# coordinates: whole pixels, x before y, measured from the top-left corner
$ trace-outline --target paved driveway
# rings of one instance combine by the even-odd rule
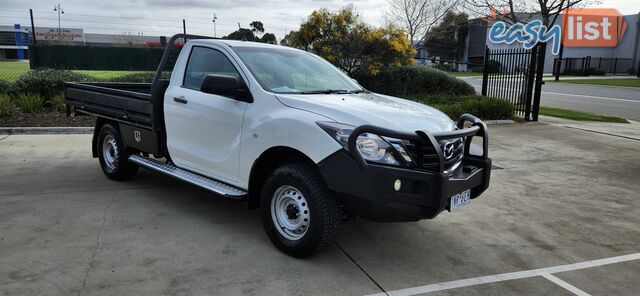
[[[245,203],[219,199],[204,191],[149,171],[142,171],[133,181],[122,183],[112,182],[103,177],[96,160],[90,157],[90,135],[10,136],[0,139],[0,295],[203,295],[362,295],[386,292],[390,294],[469,295],[521,294],[534,295],[571,295],[582,292],[597,295],[638,295],[640,275],[640,171],[640,141],[541,123],[529,123],[524,125],[490,126],[492,156],[497,167],[493,172],[491,188],[483,196],[455,213],[444,213],[435,219],[413,223],[379,224],[356,219],[343,225],[336,244],[326,252],[305,260],[294,259],[278,252],[263,234],[258,211],[247,210]]]

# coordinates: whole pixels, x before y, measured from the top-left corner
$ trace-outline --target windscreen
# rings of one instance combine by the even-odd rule
[[[326,61],[310,53],[291,49],[238,47],[233,49],[248,68],[256,79],[265,90],[276,93],[299,93],[297,94],[332,92],[358,92],[362,89],[346,75]]]

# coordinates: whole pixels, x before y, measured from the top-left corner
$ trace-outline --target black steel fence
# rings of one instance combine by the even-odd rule
[[[422,57],[416,56],[414,58],[417,64],[426,66],[449,72],[481,72],[483,67],[482,61],[476,62],[470,60],[466,61],[461,61],[445,59],[442,59],[434,57]]]
[[[545,44],[536,46],[531,49],[497,49],[493,50],[486,48],[483,74],[482,95],[502,98],[512,103],[515,107],[516,115],[520,116],[526,120],[533,120],[537,122],[540,102],[540,93],[542,82],[542,76],[544,65],[544,60]]]
[[[593,75],[603,75],[607,74],[618,75],[630,75],[637,74],[636,66],[631,58],[607,58],[586,56],[584,57],[571,57],[560,59],[555,59],[553,71],[554,75],[580,75],[584,76]]]
[[[172,20],[156,20],[160,25],[144,24],[144,19],[110,17],[82,15],[63,15],[63,26],[52,24],[51,17],[43,13],[33,15],[28,9],[23,12],[13,12],[22,16],[12,23],[0,24],[0,87],[17,80],[34,69],[55,69],[72,71],[76,78],[85,81],[127,81],[142,82],[151,79],[169,39],[174,34],[185,33],[188,24],[190,29],[200,31],[208,31],[207,27],[211,25],[195,21],[190,23],[180,19]],[[12,15],[8,12],[0,12],[0,17]],[[134,28],[135,32],[127,31],[126,27]],[[178,44],[185,42],[181,40]]]
[[[166,37],[159,37],[140,39],[134,42],[127,38],[117,38],[111,35],[109,40],[104,42],[89,42],[90,37],[86,36],[85,41],[53,40],[49,38],[41,40],[36,37],[35,46],[32,38],[22,46],[10,46],[0,54],[0,81],[13,82],[33,69],[50,69],[69,70],[81,75],[85,81],[106,81],[122,79],[132,79],[139,83],[145,77],[150,79],[157,66],[166,44]]]

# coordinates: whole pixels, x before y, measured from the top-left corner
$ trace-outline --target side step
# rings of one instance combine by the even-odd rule
[[[193,173],[188,171],[150,158],[137,155],[130,155],[129,161],[138,165],[173,177],[213,192],[226,198],[235,199],[241,199],[247,196],[247,192],[243,190],[210,178]]]

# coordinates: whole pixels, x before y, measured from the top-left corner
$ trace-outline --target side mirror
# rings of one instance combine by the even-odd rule
[[[203,78],[200,90],[205,93],[213,94],[227,97],[241,101],[252,103],[253,101],[253,97],[244,83],[244,82],[232,76],[214,75],[208,75]]]

